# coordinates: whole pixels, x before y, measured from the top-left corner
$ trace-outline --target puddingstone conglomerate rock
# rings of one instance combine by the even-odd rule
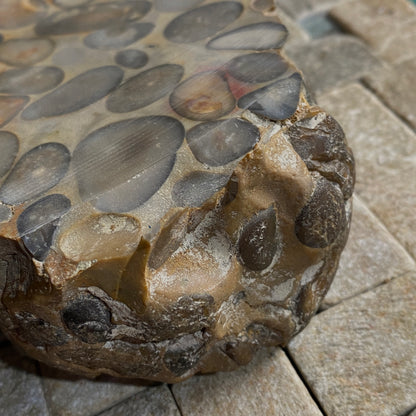
[[[3,0],[0,9],[0,327],[9,338],[29,355],[48,364],[88,376],[102,374],[174,382],[183,380],[194,374],[230,370],[249,362],[259,347],[284,344],[307,324],[329,287],[348,234],[354,178],[353,157],[338,122],[310,102],[300,73],[280,52],[288,33],[267,1],[138,0],[100,1],[32,1]]]

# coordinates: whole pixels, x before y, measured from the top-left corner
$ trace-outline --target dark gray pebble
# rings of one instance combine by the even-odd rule
[[[109,96],[106,103],[107,107],[111,112],[120,113],[128,112],[142,108],[158,100],[171,92],[181,79],[183,75],[184,71],[182,66],[174,64],[166,64],[157,66],[142,72],[129,79],[121,85],[113,92]]]
[[[250,151],[258,141],[260,137],[259,129],[248,121],[236,118],[231,119],[202,123],[192,128],[187,134],[187,142],[196,159],[205,164],[212,166],[221,166],[242,157]]]
[[[28,120],[33,120],[45,117],[58,116],[79,110],[97,101],[105,96],[115,88],[121,81],[123,76],[123,72],[118,66],[104,66],[87,71],[75,77],[58,88],[27,107],[22,114],[22,118]]]
[[[49,142],[40,145],[34,148],[22,156],[6,178],[0,190],[0,201],[10,205],[16,205],[41,195],[54,186],[64,177],[68,169],[70,160],[70,154],[67,148],[62,144],[53,142]]]
[[[250,93],[240,98],[238,102],[238,106],[243,109],[248,109],[258,115],[266,117],[275,120],[283,120],[292,116],[296,111],[299,101],[302,79],[299,73],[293,73],[290,77],[282,79]]]
[[[77,177],[80,195],[83,200],[88,200],[101,211],[127,212],[146,202],[163,185],[173,168],[176,157],[176,152],[182,144],[184,136],[184,128],[180,122],[170,117],[162,116],[149,116],[140,118],[125,120],[111,124],[93,132],[80,142],[73,154],[74,169]]]
[[[11,69],[0,74],[0,93],[17,94],[36,94],[45,92],[59,85],[62,81],[64,77],[64,73],[59,67],[45,66],[40,66],[38,67]]]
[[[209,172],[197,171],[187,175],[175,184],[172,190],[172,199],[176,205],[186,207],[186,206],[197,207],[201,205],[209,198],[225,186],[229,179],[229,175],[213,173]]]
[[[134,49],[128,49],[126,50],[120,51],[116,54],[115,58],[115,62],[119,65],[123,66],[127,68],[137,69],[142,67],[146,65],[149,59],[147,54],[142,51]]]
[[[45,197],[31,205],[22,212],[17,221],[17,227],[19,234],[23,241],[26,247],[36,259],[41,261],[45,259],[52,245],[54,235],[60,219],[70,208],[71,204],[69,199],[63,195],[59,194],[53,194]]]
[[[243,10],[243,6],[239,3],[234,1],[223,1],[210,4],[188,11],[172,20],[165,29],[164,34],[167,39],[173,42],[180,43],[192,43],[206,38],[213,35],[227,26],[238,18],[241,14]]]

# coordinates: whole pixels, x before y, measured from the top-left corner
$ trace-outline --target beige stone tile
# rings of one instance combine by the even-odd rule
[[[370,179],[373,173],[401,171],[405,165],[411,165],[415,164],[416,146],[416,134],[397,118],[389,109],[385,107],[375,95],[359,84],[352,84],[318,96],[318,103],[338,120],[345,131],[348,141],[354,152],[357,164],[357,184],[361,186]]]
[[[416,134],[409,128],[388,109],[370,92],[363,87],[357,84],[335,90],[330,93],[318,97],[318,102],[340,122],[344,129],[355,156],[357,167],[356,193],[376,215],[401,244],[416,258],[416,221],[414,221],[416,209]]]
[[[416,173],[416,166],[405,166],[402,170],[391,174],[385,173],[379,177],[368,191],[362,193],[362,198],[370,208],[411,255],[416,258]]]
[[[353,215],[349,239],[341,257],[339,268],[328,293],[323,302],[322,307],[327,308],[345,299],[353,296],[412,270],[416,270],[416,264],[410,256],[404,249],[392,236],[359,198],[355,197],[353,205]]]
[[[342,1],[343,0],[275,0],[275,3],[282,8],[288,13],[292,16],[298,17],[312,11],[326,9]]]
[[[322,415],[313,401],[284,353],[281,349],[265,350],[257,355],[251,364],[231,373],[219,373],[214,375],[198,376],[179,384],[173,386],[173,392],[181,410],[183,416],[244,416],[297,416],[302,415],[315,416]]]
[[[416,87],[415,82],[416,78],[416,56],[392,67],[384,68],[380,71],[376,71],[365,77],[365,81],[370,87],[385,104],[414,128],[416,129]]]
[[[180,416],[180,413],[176,405],[172,395],[169,389],[166,385],[148,388],[106,411],[98,416],[176,416]]]
[[[348,31],[360,37],[370,45],[378,55],[391,62],[398,62],[411,56],[416,56],[416,9],[409,0],[353,0],[351,1],[343,2],[335,6],[331,11],[331,16]]]
[[[288,55],[303,73],[309,87],[315,92],[326,90],[340,84],[343,85],[354,80],[358,79],[379,67],[379,62],[371,53],[366,45],[359,40],[351,36],[339,35],[333,35],[307,42],[288,49]]]
[[[42,382],[46,401],[50,412],[50,416],[91,416],[111,407],[120,402],[145,389],[145,387],[108,381],[97,381],[85,379],[52,369],[42,365]]]
[[[416,277],[416,273],[411,273],[342,303],[314,317],[308,327],[290,342],[289,349],[294,359],[328,416],[386,416],[399,415],[416,404]]]
[[[329,17],[327,10],[318,10],[318,11],[307,14],[298,20],[298,23],[305,32],[313,39],[317,39],[330,36],[331,35],[335,35],[344,34],[340,27],[333,19]]]
[[[36,373],[36,366],[34,361],[22,356],[11,346],[0,347],[0,412],[1,416],[50,416],[46,404],[42,389],[40,378]]]

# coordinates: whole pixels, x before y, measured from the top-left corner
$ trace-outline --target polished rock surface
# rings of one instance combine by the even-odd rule
[[[178,2],[121,0],[117,2],[83,1],[76,2],[31,0],[29,9],[24,2],[5,2],[2,8],[16,16],[15,26],[0,20],[3,39],[0,45],[0,140],[2,165],[0,191],[0,326],[10,339],[34,359],[86,376],[108,375],[171,382],[183,381],[195,374],[231,370],[250,361],[259,348],[285,344],[309,322],[329,288],[348,235],[354,179],[354,160],[341,127],[331,116],[311,102],[301,74],[281,51],[289,32],[269,5],[258,1],[184,1]]]

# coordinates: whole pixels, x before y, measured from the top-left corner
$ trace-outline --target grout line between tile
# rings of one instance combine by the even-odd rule
[[[316,405],[323,416],[327,416],[327,414],[324,409],[321,403],[315,394],[312,388],[308,383],[301,370],[297,365],[288,348],[289,347],[287,347],[282,348],[282,349],[300,380],[307,390],[311,398]]]
[[[316,314],[317,315],[318,315],[328,310],[341,304],[346,301],[350,300],[356,297],[366,293],[371,292],[376,289],[389,283],[410,273],[415,272],[416,272],[416,266],[415,269],[406,271],[395,276],[384,280],[355,294],[354,294],[343,299],[338,302],[334,303],[325,308],[323,308],[320,306]]]
[[[405,251],[409,258],[409,259],[413,264],[416,269],[416,259],[414,259],[412,255],[406,249],[402,244],[395,236],[387,227],[384,223],[370,208],[367,203],[363,201],[363,200],[358,194],[354,193],[354,198],[356,198],[364,207],[368,212],[368,215],[372,217],[372,218],[378,225],[381,228],[388,234],[391,239]]]
[[[374,218],[384,229],[389,235],[404,251],[408,256],[411,261],[415,267],[416,269],[416,257],[411,254],[406,248],[397,238],[395,235],[387,226],[377,214],[366,204],[358,194],[355,194],[355,198],[356,196],[363,204],[368,210]]]
[[[413,405],[402,413],[396,416],[410,416],[413,411],[416,410],[416,404],[414,405]]]
[[[391,112],[404,124],[410,129],[415,132],[415,128],[402,116],[396,112],[393,108],[389,106],[388,102],[381,97],[374,88],[371,87],[370,83],[367,82],[365,78],[360,78],[360,84],[366,89],[374,95],[383,105],[385,107]]]
[[[103,414],[113,408],[125,402],[142,393],[142,391],[140,391],[135,393],[134,393],[120,400],[118,400],[112,403],[105,408],[104,408],[100,410],[96,413],[92,413],[85,416],[99,416]]]
[[[169,383],[168,388],[171,394],[177,408],[180,415],[180,416],[184,416],[184,415],[180,406],[173,392],[172,386],[174,385],[170,384]]]

